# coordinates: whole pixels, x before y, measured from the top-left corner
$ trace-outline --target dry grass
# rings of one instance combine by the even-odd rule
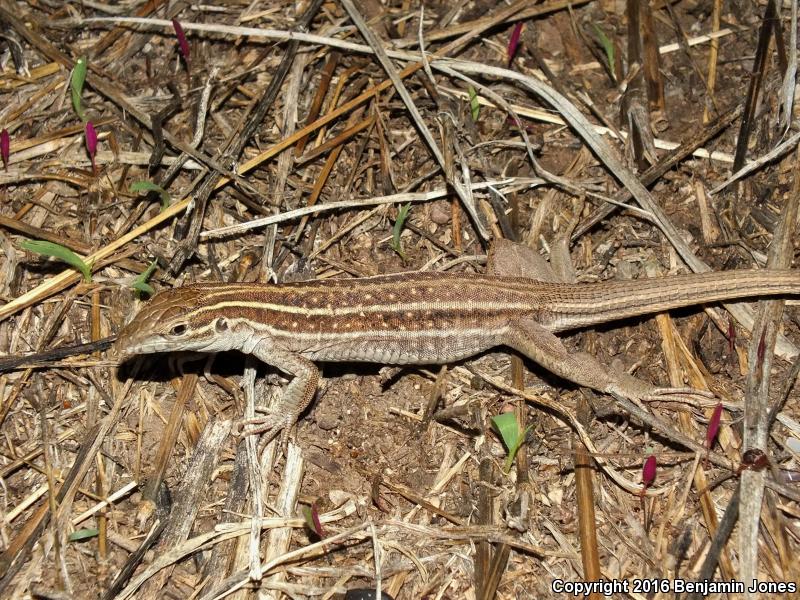
[[[699,405],[624,406],[555,380],[534,366],[495,351],[436,374],[417,367],[387,374],[369,365],[324,365],[325,385],[284,458],[268,454],[256,465],[254,439],[241,444],[230,432],[234,421],[281,390],[279,374],[233,355],[205,362],[141,359],[119,371],[101,349],[142,304],[131,283],[154,259],[159,263],[150,283],[158,290],[193,281],[276,281],[380,274],[414,269],[482,271],[491,238],[519,239],[584,280],[662,275],[671,271],[790,265],[797,245],[797,110],[785,102],[794,90],[790,9],[770,20],[773,3],[726,6],[719,2],[629,3],[598,2],[426,3],[369,0],[309,3],[140,1],[120,4],[0,1],[1,46],[12,50],[0,80],[0,126],[10,133],[9,163],[0,174],[0,353],[0,429],[2,433],[0,597],[86,598],[244,597],[257,586],[266,597],[331,598],[350,590],[380,588],[394,598],[560,598],[553,581],[654,579],[798,581],[800,412],[792,385],[798,333],[792,313],[779,303],[685,311],[583,333],[568,342],[610,363],[616,358],[651,382],[711,389],[725,408],[714,453],[704,451],[707,423],[718,400]],[[532,429],[511,473],[502,470],[505,451],[488,418],[511,406]],[[90,64],[81,104],[100,135],[94,174],[70,91],[70,71],[81,56]],[[89,284],[75,271],[20,249],[23,239],[53,240],[86,257],[94,274]],[[159,196],[130,193],[133,181],[152,181],[169,192],[173,204],[162,211]],[[642,464],[651,452],[659,459],[656,483],[646,495],[640,492]],[[746,448],[761,448],[769,459],[767,469],[740,469]],[[405,203],[412,206],[399,238],[402,254],[392,248],[394,220]],[[48,355],[53,348],[93,342],[93,355]],[[190,58],[181,57],[173,17],[188,35]],[[506,55],[514,25],[525,25],[513,60]],[[674,598],[672,591],[628,593],[633,597]],[[307,525],[310,513],[319,513],[323,539]]]

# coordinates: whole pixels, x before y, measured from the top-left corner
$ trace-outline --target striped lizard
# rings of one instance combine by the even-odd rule
[[[737,271],[669,276],[662,278],[580,284],[551,283],[518,277],[420,272],[351,279],[335,279],[273,285],[238,283],[227,284],[199,283],[160,292],[120,332],[115,347],[119,360],[142,354],[182,351],[218,352],[238,349],[292,376],[277,409],[268,417],[248,421],[247,433],[267,433],[262,444],[280,434],[284,444],[293,425],[314,397],[321,376],[316,362],[363,362],[399,365],[443,364],[465,359],[496,346],[509,346],[562,378],[583,386],[636,401],[690,394],[695,390],[655,387],[625,373],[610,370],[589,354],[568,350],[555,333],[677,308],[733,299],[800,294],[800,272],[784,270]]]

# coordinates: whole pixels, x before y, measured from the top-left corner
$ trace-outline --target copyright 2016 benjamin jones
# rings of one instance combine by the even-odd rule
[[[587,582],[583,581],[567,581],[560,579],[555,579],[551,584],[551,591],[575,597],[588,597],[591,593],[596,593],[606,597],[622,593],[628,593],[649,594],[658,592],[665,593],[698,593],[703,596],[721,593],[744,593],[745,591],[763,593],[797,593],[797,583],[788,581],[784,582],[777,582],[753,580],[752,584],[748,587],[744,582],[735,580],[721,581],[707,579],[697,580],[654,578],[641,579],[621,580],[613,579]]]

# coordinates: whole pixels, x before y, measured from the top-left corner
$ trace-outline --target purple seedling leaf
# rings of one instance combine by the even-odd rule
[[[766,331],[764,331],[759,339],[759,343],[757,349],[757,367],[759,370],[762,369],[766,351],[766,341],[765,339]]]
[[[0,153],[2,156],[2,160],[4,164],[5,170],[8,170],[8,165],[10,157],[10,137],[8,132],[5,127],[0,135]]]
[[[315,531],[320,539],[324,539],[326,536],[319,517],[319,512],[316,506],[316,503],[312,503],[311,508],[311,515]]]
[[[95,157],[97,149],[98,137],[92,122],[88,120],[85,127],[85,137],[86,147],[92,163],[93,174],[96,176],[97,172]]]
[[[507,54],[509,67],[513,60],[516,53],[518,49],[519,44],[520,36],[522,30],[523,22],[517,22],[514,28],[507,47]]]
[[[708,425],[706,443],[707,448],[710,450],[717,435],[720,425],[722,410],[723,407],[721,402],[719,402],[714,409]]]
[[[728,324],[728,335],[729,351],[732,357],[735,352],[736,330],[733,319],[729,317]]]
[[[656,456],[651,454],[646,460],[643,466],[642,475],[643,492],[647,490],[655,481],[657,466]]]
[[[184,31],[179,21],[173,18],[172,22],[178,41],[180,52],[186,64],[187,72],[189,71],[190,59],[190,49],[188,41]]]

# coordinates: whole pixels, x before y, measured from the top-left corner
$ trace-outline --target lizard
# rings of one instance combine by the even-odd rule
[[[189,351],[212,353],[234,350],[251,355],[292,377],[277,408],[269,416],[248,420],[246,434],[264,433],[261,447],[279,434],[285,446],[291,428],[315,396],[321,378],[317,362],[363,362],[397,365],[444,364],[466,359],[497,346],[510,347],[563,379],[585,387],[638,402],[700,392],[689,388],[659,388],[628,374],[609,369],[588,353],[570,351],[556,334],[678,308],[735,299],[800,295],[800,272],[789,270],[737,270],[595,283],[560,283],[510,276],[429,272],[410,272],[361,278],[317,280],[272,285],[244,283],[197,283],[158,292],[119,333],[114,348],[119,361],[143,354]]]

